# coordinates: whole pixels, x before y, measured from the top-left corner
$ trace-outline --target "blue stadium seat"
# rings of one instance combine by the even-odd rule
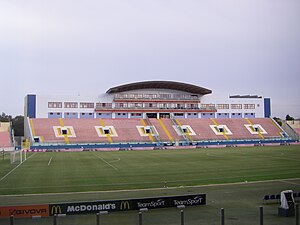
[[[263,201],[266,201],[270,199],[270,196],[269,195],[265,195],[263,199]]]
[[[276,196],[275,195],[271,195],[270,198],[270,200],[275,200],[276,198]]]
[[[294,198],[296,198],[298,194],[294,192],[293,195]]]

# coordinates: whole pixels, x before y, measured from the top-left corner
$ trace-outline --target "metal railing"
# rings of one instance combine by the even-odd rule
[[[45,223],[45,221],[42,222],[41,218],[42,217],[26,218],[21,221],[13,217],[15,216],[10,216],[10,218],[6,220],[0,219],[1,224],[6,225],[33,224],[32,220],[35,220],[34,224],[39,224],[39,218],[41,222],[40,224],[54,225],[63,225],[68,223],[62,218],[68,217],[64,214],[56,214]],[[176,207],[179,211],[179,217],[177,224],[180,225],[185,225],[189,218],[185,214],[185,205],[180,205]],[[101,211],[95,215],[95,219],[96,218],[94,223],[88,223],[92,225],[95,224],[95,225],[108,224],[106,223],[102,223],[106,216],[110,212],[106,211]],[[150,214],[150,210],[147,208],[141,208],[137,213],[137,217],[138,225],[144,225],[147,223],[144,221],[143,214],[146,213]],[[252,225],[255,224],[264,225],[265,220],[264,217],[264,208],[260,205],[258,210],[259,218],[258,222],[253,221]],[[289,222],[290,225],[299,225],[299,207],[298,203],[295,203],[294,214],[294,222]],[[225,209],[221,207],[220,212],[220,225],[225,225],[228,220],[228,217],[226,221]],[[197,223],[200,225],[210,225],[206,221],[201,223]],[[122,224],[121,220],[119,224]],[[268,223],[269,225],[274,223]],[[73,216],[68,216],[69,217]]]

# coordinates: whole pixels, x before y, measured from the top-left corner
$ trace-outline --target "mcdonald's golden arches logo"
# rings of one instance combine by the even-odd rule
[[[130,206],[129,201],[122,201],[120,205],[120,210],[129,210],[130,208]]]
[[[56,206],[52,206],[51,211],[51,213],[52,215],[57,214],[62,214],[61,206],[57,205]]]

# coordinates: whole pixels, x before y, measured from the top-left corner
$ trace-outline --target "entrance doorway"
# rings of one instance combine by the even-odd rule
[[[159,113],[159,118],[170,118],[170,113]]]
[[[157,118],[157,113],[146,113],[146,116],[149,118]]]

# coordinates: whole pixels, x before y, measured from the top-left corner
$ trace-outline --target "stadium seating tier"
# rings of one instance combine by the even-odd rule
[[[172,120],[167,118],[157,119],[152,118],[147,120],[139,119],[31,119],[30,125],[32,135],[41,137],[41,142],[50,143],[66,143],[66,137],[56,135],[54,127],[63,127],[63,126],[72,128],[72,135],[68,136],[68,143],[120,143],[143,142],[154,142],[158,141],[163,142],[167,142],[184,141],[184,136],[176,130],[175,125],[189,126],[194,133],[190,135],[191,140],[195,141],[208,140],[226,140],[257,139],[280,138],[281,136],[279,127],[269,118],[255,118],[247,119],[243,118],[231,119],[200,119],[192,118]],[[245,125],[250,125],[259,124],[266,132],[263,134],[255,134],[250,132]],[[157,132],[157,138],[151,137],[153,135],[144,135],[140,127],[147,126],[153,126]],[[99,137],[99,131],[97,134],[97,127],[110,127],[114,129],[113,133],[101,135]],[[217,133],[212,126],[222,125],[228,128],[229,134]]]

